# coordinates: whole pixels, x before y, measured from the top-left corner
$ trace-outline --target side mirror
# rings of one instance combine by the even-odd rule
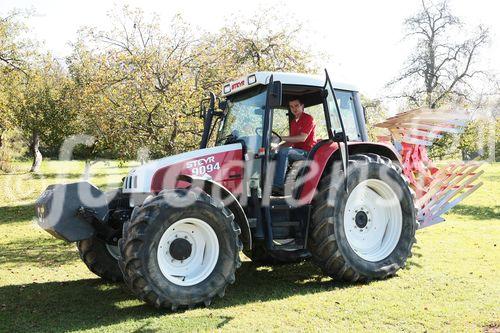
[[[270,108],[273,108],[278,107],[282,105],[282,85],[280,81],[274,81],[273,83],[272,81],[272,85],[270,88],[270,92],[268,96],[268,104]]]

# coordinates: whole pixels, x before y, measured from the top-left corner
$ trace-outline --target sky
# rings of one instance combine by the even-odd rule
[[[271,4],[294,19],[304,24],[305,32],[300,36],[301,42],[313,51],[328,54],[329,57],[315,60],[322,67],[326,67],[334,80],[355,84],[363,94],[373,98],[386,95],[385,84],[399,74],[412,45],[403,39],[404,33],[402,25],[404,19],[417,11],[420,7],[420,0],[355,0],[343,1],[289,0],[285,2],[277,2],[257,0],[247,1],[165,1],[129,0],[119,1],[97,0],[76,1],[44,0],[0,0],[0,16],[13,9],[34,9],[37,15],[29,20],[33,36],[44,42],[45,48],[62,58],[70,53],[69,42],[76,39],[78,29],[84,26],[95,26],[105,29],[108,25],[107,13],[114,8],[126,4],[132,7],[138,7],[147,13],[156,13],[165,26],[173,15],[181,13],[186,21],[198,29],[209,31],[215,31],[222,26],[228,17],[245,17]],[[491,29],[491,45],[481,53],[481,67],[500,74],[500,21],[498,17],[500,6],[496,0],[449,0],[452,11],[471,27],[482,23]]]

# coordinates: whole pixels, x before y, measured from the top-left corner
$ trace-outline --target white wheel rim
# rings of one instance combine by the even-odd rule
[[[118,246],[106,244],[106,247],[109,253],[114,259],[118,260],[120,256],[120,254]]]
[[[210,225],[200,219],[192,218],[187,218],[178,221],[171,225],[163,234],[159,242],[157,250],[157,259],[159,267],[163,275],[171,282],[180,286],[190,286],[198,284],[207,278],[212,272],[217,262],[219,255],[219,245],[217,235]],[[170,251],[172,242],[177,239],[183,239],[187,241],[191,244],[190,256],[183,260],[179,260],[174,258]]]
[[[344,229],[347,240],[350,246],[358,256],[367,261],[376,262],[385,259],[390,255],[397,245],[401,236],[402,226],[402,213],[400,203],[396,194],[388,184],[378,179],[368,179],[358,184],[349,195],[344,212]]]

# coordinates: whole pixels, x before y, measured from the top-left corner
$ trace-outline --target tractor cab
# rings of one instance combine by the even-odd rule
[[[237,144],[242,145],[245,174],[241,191],[232,191],[242,205],[249,222],[256,248],[276,257],[284,255],[307,255],[306,251],[307,233],[312,207],[312,201],[322,175],[330,171],[332,160],[343,160],[344,170],[347,164],[348,154],[348,144],[362,143],[367,140],[364,116],[358,91],[354,86],[336,82],[332,84],[326,71],[324,77],[303,74],[285,73],[257,72],[228,83],[223,86],[222,96],[219,100],[219,109],[215,109],[216,99],[213,93],[208,101],[208,110],[200,112],[205,121],[205,130],[202,138],[201,149]],[[289,101],[299,97],[304,105],[304,112],[312,116],[316,127],[315,144],[308,152],[303,163],[292,163],[288,166],[287,181],[293,185],[281,194],[272,193],[271,189],[276,168],[276,151],[272,148],[281,141],[281,136],[290,136],[290,128],[293,117],[289,107]],[[255,251],[248,256],[255,257]]]
[[[270,127],[274,136],[287,135],[289,131],[289,123],[292,116],[288,107],[289,98],[298,97],[304,102],[306,112],[314,117],[317,127],[317,133],[320,140],[329,138],[329,125],[334,132],[341,132],[341,125],[331,90],[326,78],[312,75],[289,73],[257,72],[224,85],[221,104],[223,108],[222,112],[203,112],[202,115],[211,118],[210,127],[205,129],[207,137],[216,132],[216,139],[210,137],[216,145],[222,145],[237,140],[241,140],[246,143],[249,150],[256,151],[262,147],[262,131],[265,125]],[[349,141],[366,141],[367,137],[363,113],[357,88],[351,85],[334,82],[333,86],[341,115],[343,119]],[[266,118],[266,102],[271,94],[280,93],[273,100]],[[207,147],[208,142],[202,142],[202,148]]]
[[[309,151],[307,159],[311,160],[320,147],[342,139],[353,142],[367,141],[367,136],[363,112],[358,91],[354,86],[336,82],[330,85],[328,77],[289,73],[257,72],[228,83],[223,86],[222,97],[219,101],[219,111],[215,111],[215,95],[213,95],[207,112],[201,113],[205,120],[205,130],[200,148],[241,143],[247,160],[251,157],[254,161],[251,167],[254,176],[263,184],[267,180],[260,178],[263,163],[275,160],[275,152],[272,148],[281,141],[281,136],[288,136],[290,132],[290,123],[293,117],[288,105],[289,101],[294,98],[300,98],[304,105],[304,112],[312,116],[316,126],[316,145]],[[346,133],[345,138],[341,133]]]

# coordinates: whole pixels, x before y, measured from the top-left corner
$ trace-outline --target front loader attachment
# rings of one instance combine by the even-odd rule
[[[420,108],[398,114],[375,126],[387,129],[390,135],[378,138],[382,141],[393,143],[400,153],[405,175],[409,180],[411,186],[416,194],[417,218],[421,229],[444,221],[443,215],[480,187],[482,183],[475,183],[483,171],[478,171],[481,164],[477,162],[459,162],[450,164],[440,169],[435,166],[427,155],[427,147],[432,145],[433,141],[442,137],[443,133],[460,134],[470,118],[466,112],[447,109],[428,109]]]
[[[35,207],[39,226],[50,234],[55,237],[69,242],[73,242],[91,238],[96,234],[96,226],[100,226],[106,219],[108,211],[108,205],[105,194],[96,187],[87,182],[77,182],[79,183],[51,185],[45,190],[36,202]]]

